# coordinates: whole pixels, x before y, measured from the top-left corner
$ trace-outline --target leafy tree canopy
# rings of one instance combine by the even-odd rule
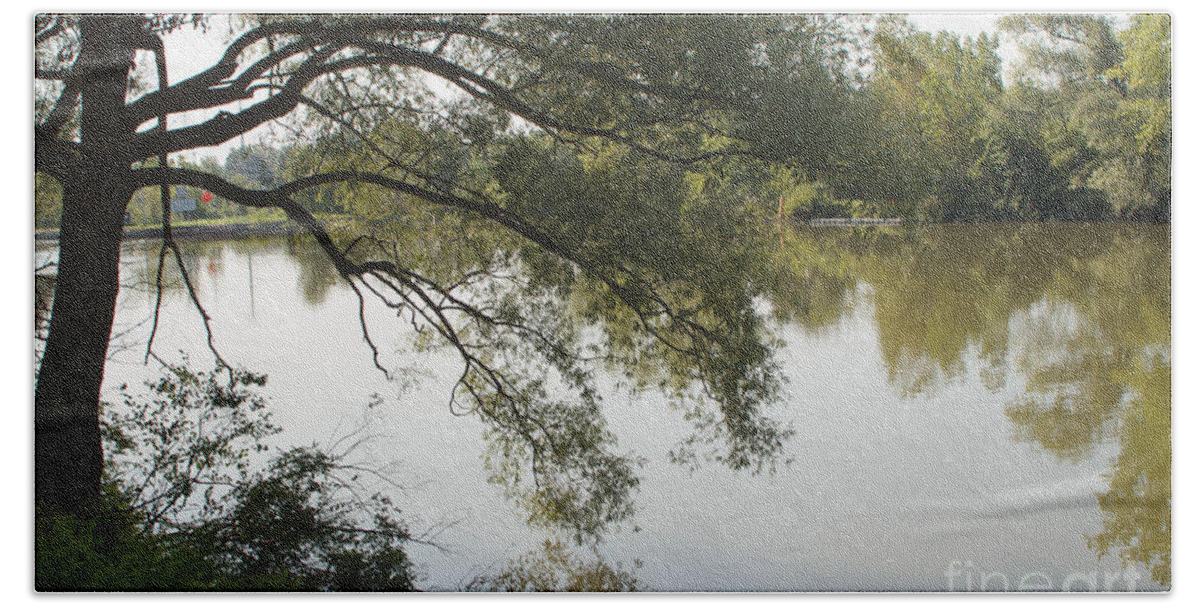
[[[158,189],[164,205],[169,187],[202,188],[247,208],[280,210],[310,234],[363,303],[382,302],[435,344],[457,353],[463,366],[450,405],[484,420],[492,440],[491,471],[531,513],[531,520],[591,537],[628,514],[636,462],[615,450],[615,439],[604,425],[593,374],[597,365],[611,365],[674,396],[697,424],[697,437],[678,451],[682,460],[710,456],[741,469],[770,467],[787,433],[763,414],[776,395],[778,379],[755,300],[753,240],[728,175],[742,174],[759,159],[788,160],[819,171],[832,166],[840,121],[853,88],[845,73],[848,40],[837,20],[799,15],[697,16],[543,15],[273,15],[244,17],[217,63],[181,81],[166,73],[161,34],[184,26],[206,27],[203,16],[41,15],[36,18],[36,169],[63,187],[60,271],[38,383],[39,499],[71,513],[98,491],[100,446],[94,423],[111,314],[105,302],[115,298],[120,218],[135,190]],[[224,169],[246,179],[226,179],[216,167],[172,166],[167,155],[230,140],[268,121],[311,135],[281,162],[267,153],[235,154]],[[183,284],[198,306],[165,214],[167,222],[159,265],[177,262]],[[345,222],[323,222],[314,213],[332,208],[350,212]],[[380,370],[389,370],[366,325],[362,334]],[[179,127],[176,117],[198,112],[211,118]],[[53,445],[79,448],[74,454],[49,449]]]

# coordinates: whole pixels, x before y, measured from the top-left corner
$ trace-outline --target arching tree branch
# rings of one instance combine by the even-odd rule
[[[447,22],[410,22],[400,19],[328,28],[311,27],[273,28],[245,39],[247,46],[272,34],[289,33],[304,35],[254,62],[232,81],[226,82],[236,69],[236,54],[223,58],[220,70],[200,79],[199,75],[169,88],[142,97],[128,106],[126,121],[136,125],[159,115],[220,107],[233,102],[253,98],[252,83],[290,58],[309,53],[299,68],[289,74],[279,93],[234,115],[224,112],[199,125],[167,132],[152,132],[136,136],[131,155],[135,158],[223,143],[260,125],[293,112],[304,89],[322,76],[364,67],[414,67],[444,79],[471,96],[520,117],[548,131],[614,140],[659,160],[687,164],[744,152],[733,150],[715,150],[688,156],[674,155],[639,142],[618,129],[580,125],[555,116],[524,101],[516,92],[496,81],[434,54],[379,40],[369,35],[373,28],[407,28],[411,31],[430,31],[478,36],[511,49],[525,48],[501,35]],[[701,92],[646,85],[592,63],[576,62],[565,64],[587,77],[645,93],[695,101],[706,96]],[[361,49],[366,53],[325,64],[327,59],[349,49]]]
[[[299,96],[305,86],[325,73],[360,65],[361,61],[349,60],[325,66],[324,62],[335,52],[335,48],[326,48],[315,53],[306,59],[279,93],[235,115],[224,112],[201,124],[165,132],[153,131],[136,135],[132,139],[130,160],[199,147],[218,145],[271,120],[283,117],[295,109],[299,102]]]
[[[149,168],[134,172],[146,183],[157,183],[164,179],[174,183],[204,188],[230,200],[252,207],[281,209],[315,238],[342,277],[351,283],[373,272],[385,271],[389,274],[403,275],[395,266],[375,261],[355,262],[338,247],[319,220],[289,197],[294,193],[318,186],[339,183],[367,183],[417,197],[432,203],[475,213],[523,236],[546,250],[571,261],[604,284],[635,313],[642,328],[666,347],[693,360],[699,372],[696,377],[708,391],[709,352],[715,340],[714,334],[707,328],[672,308],[643,277],[627,268],[612,264],[602,265],[565,245],[513,213],[495,204],[471,200],[451,194],[433,191],[386,176],[346,171],[323,173],[296,180],[272,190],[251,190],[239,187],[211,174],[184,168]]]

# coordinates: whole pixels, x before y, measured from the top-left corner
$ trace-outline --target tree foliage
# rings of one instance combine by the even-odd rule
[[[162,206],[171,187],[202,189],[243,208],[279,210],[312,236],[365,308],[370,300],[391,308],[434,345],[456,352],[463,366],[450,398],[452,409],[480,417],[490,429],[492,474],[531,510],[531,520],[592,537],[628,514],[634,463],[605,428],[592,371],[599,365],[612,365],[668,391],[697,424],[698,436],[680,457],[710,455],[737,468],[761,469],[773,462],[787,432],[764,415],[778,384],[750,281],[727,274],[751,258],[739,242],[742,205],[681,187],[712,170],[756,158],[789,159],[818,168],[830,165],[839,122],[816,119],[838,110],[852,89],[844,74],[846,41],[836,20],[810,16],[310,15],[244,16],[218,62],[181,81],[164,72],[162,32],[206,22],[200,18],[45,15],[37,17],[37,171],[63,185],[60,272],[38,386],[39,499],[69,513],[98,491],[100,445],[93,430],[115,282],[121,219],[133,193],[157,191]],[[172,165],[172,153],[222,143],[270,121],[315,135],[282,155],[242,150],[222,167]],[[166,213],[159,267],[175,261],[184,288],[214,330],[193,290]],[[389,367],[363,315],[368,355],[385,374]],[[174,117],[205,111],[210,118],[178,127]],[[570,291],[575,310],[552,304],[550,295]],[[456,238],[428,239],[421,231],[435,225]],[[347,213],[337,223],[318,219],[317,211]],[[50,444],[78,446],[74,457],[51,450]],[[582,338],[588,325],[600,329],[600,341]],[[68,458],[91,468],[69,468]]]
[[[1069,170],[1074,183],[1103,192],[1116,216],[1162,220],[1169,219],[1170,199],[1171,138],[1170,133],[1171,66],[1170,16],[1161,15],[1134,15],[1129,28],[1117,33],[1106,17],[1087,15],[1040,15],[1007,17],[1001,25],[1021,40],[1027,61],[1024,77],[1030,85],[1053,90],[1057,112],[1065,118],[1068,140],[1047,141],[1058,156],[1084,161],[1061,165]]]
[[[874,214],[914,216],[933,221],[1128,219],[1168,221],[1170,202],[1170,21],[1167,15],[1134,15],[1128,28],[1120,31],[1104,16],[1084,14],[1009,15],[1000,20],[1002,34],[965,37],[946,31],[935,34],[920,31],[899,16],[878,17],[866,37],[870,68],[843,111],[870,126],[849,134],[836,147],[840,163],[827,177],[843,199],[864,199]],[[1004,83],[997,51],[1001,36],[1014,37],[1022,52],[1021,62]]]
[[[881,142],[898,160],[889,167],[893,188],[875,195],[904,200],[931,200],[936,207],[927,211],[934,219],[964,219],[985,215],[972,207],[990,206],[994,197],[987,189],[980,166],[987,141],[982,129],[988,113],[1000,96],[998,41],[983,35],[977,40],[963,40],[944,32],[935,36],[913,30],[907,23],[886,21],[874,33],[876,71],[869,84],[872,97],[879,105],[879,118],[893,130]],[[910,150],[921,150],[922,154],[911,154]]]
[[[265,441],[280,430],[271,423],[265,402],[255,391],[267,378],[242,370],[193,371],[185,364],[168,366],[159,380],[147,383],[149,394],[125,395],[124,404],[106,406],[103,426],[106,444],[104,509],[95,517],[84,519],[58,515],[38,519],[36,581],[39,590],[172,590],[271,591],[302,590],[412,590],[415,574],[404,547],[411,538],[391,500],[379,494],[363,497],[359,476],[369,472],[347,461],[348,454],[333,454],[316,446],[283,450],[269,447]]]

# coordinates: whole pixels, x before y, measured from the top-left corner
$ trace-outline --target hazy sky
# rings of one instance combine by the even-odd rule
[[[948,30],[965,35],[976,36],[983,32],[996,33],[996,25],[999,15],[995,13],[959,13],[925,12],[927,13],[909,13],[909,20],[915,25],[922,29],[933,32]]]

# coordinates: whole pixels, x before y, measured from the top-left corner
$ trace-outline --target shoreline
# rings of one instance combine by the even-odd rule
[[[1143,222],[1128,220],[1071,221],[1067,220],[1047,221],[944,222],[930,222],[905,218],[826,218],[790,219],[786,222],[811,228],[878,227],[890,227],[894,228],[939,225],[1050,224],[1138,224],[1171,226],[1171,222]],[[172,231],[175,238],[196,239],[208,239],[291,236],[303,232],[302,226],[288,220],[265,221],[267,222],[172,226]],[[162,238],[162,227],[137,228],[125,227],[122,240]],[[34,230],[34,241],[53,241],[59,239],[59,230]]]
[[[297,224],[285,220],[265,222],[240,224],[194,225],[172,226],[173,237],[194,239],[211,238],[239,238],[251,236],[289,236],[298,232],[300,228]],[[153,238],[162,238],[162,227],[139,228],[126,227],[123,232],[122,240],[129,240]],[[59,240],[59,230],[42,230],[34,232],[35,241]]]

